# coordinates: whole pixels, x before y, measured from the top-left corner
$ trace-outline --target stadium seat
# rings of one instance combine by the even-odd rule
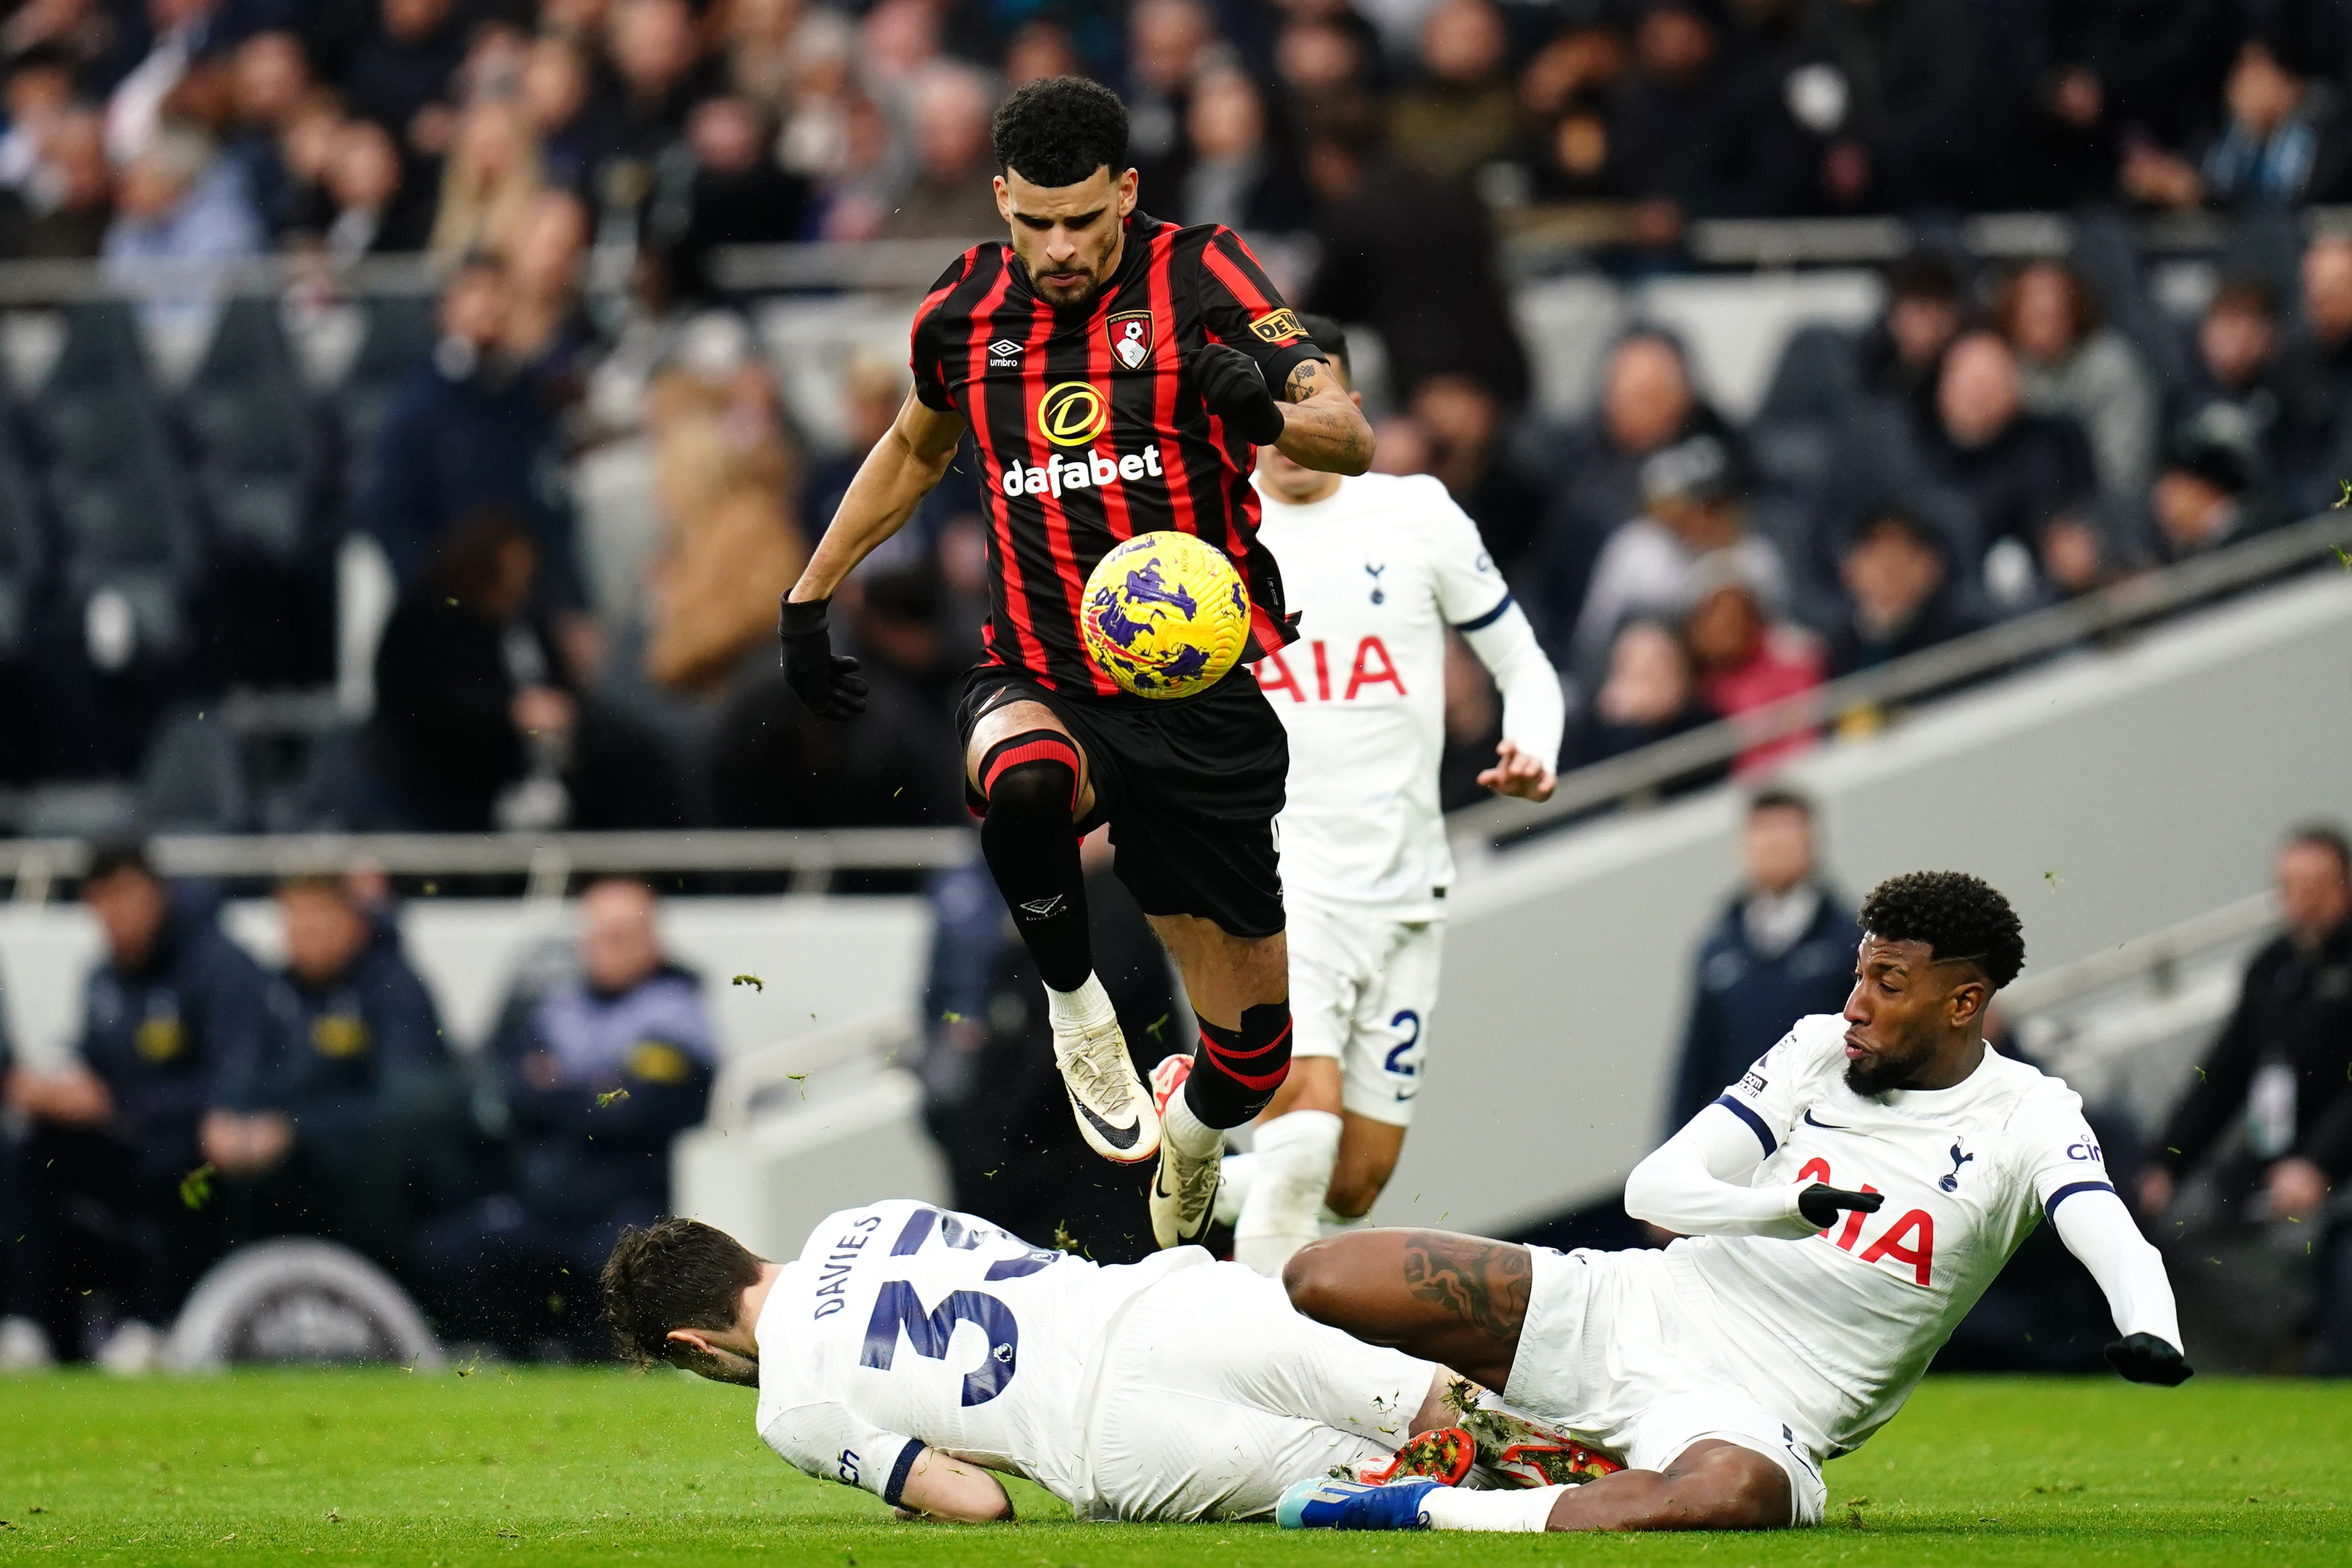
[[[354,496],[365,493],[365,465],[393,393],[401,380],[431,352],[437,337],[437,299],[425,296],[388,295],[374,297],[368,301],[366,330],[337,396],[342,423],[342,449],[345,455],[344,495]]]
[[[235,300],[226,308],[202,363],[175,401],[210,535],[204,598],[208,637],[221,674],[233,684],[276,687],[322,684],[331,678],[334,654],[334,552],[341,530],[331,444],[320,424],[319,409],[299,378],[274,300],[256,298]]]
[[[280,560],[292,559],[311,544],[325,456],[315,430],[312,413],[293,367],[273,301],[248,297],[227,306],[204,360],[177,402],[193,438],[217,537]]]
[[[65,340],[56,364],[26,412],[41,450],[40,477],[55,510],[56,559],[37,658],[46,769],[70,775],[122,775],[134,767],[149,727],[173,694],[191,685],[199,643],[193,608],[204,558],[203,541],[187,505],[185,479],[147,372],[131,310],[119,301],[92,301],[68,308]]]

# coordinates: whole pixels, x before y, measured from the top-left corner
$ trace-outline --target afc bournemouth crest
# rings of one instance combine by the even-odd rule
[[[1105,327],[1113,356],[1120,367],[1130,371],[1139,369],[1150,358],[1153,343],[1153,316],[1149,310],[1118,313],[1108,317]]]

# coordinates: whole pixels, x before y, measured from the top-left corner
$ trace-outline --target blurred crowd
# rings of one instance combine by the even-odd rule
[[[1612,208],[1626,244],[1669,253],[1690,217],[2044,208],[2116,201],[2151,209],[2272,207],[2352,196],[2343,89],[2352,79],[2352,27],[2340,0],[1320,0],[1007,4],[985,0],[21,0],[0,25],[7,131],[0,143],[1,246],[11,255],[210,258],[284,248],[348,256],[427,248],[451,255],[511,245],[537,193],[568,190],[608,223],[652,219],[694,251],[724,241],[969,235],[987,229],[985,117],[997,93],[1048,74],[1092,74],[1129,97],[1148,202],[1162,215],[1271,233],[1304,228],[1351,199],[1367,157],[1396,164],[1395,179],[1465,186],[1498,211],[1572,202]]]
[[[121,295],[12,325],[5,344],[16,394],[0,413],[0,784],[133,779],[141,821],[204,830],[875,825],[959,821],[946,695],[975,648],[985,569],[971,456],[846,592],[839,620],[878,683],[875,714],[842,732],[804,723],[773,667],[772,608],[905,391],[898,355],[834,348],[814,429],[803,375],[723,276],[725,246],[791,240],[972,239],[994,230],[987,119],[1006,89],[1047,73],[1088,71],[1126,93],[1148,210],[1258,235],[1293,297],[1376,346],[1381,468],[1436,474],[1477,522],[1572,692],[1567,767],[1597,760],[2258,532],[2336,500],[2352,465],[2352,239],[2301,240],[2282,214],[2342,195],[2336,78],[2352,71],[2352,35],[2334,0],[1584,0],[1496,5],[1491,0],[1139,0],[1125,8],[688,0],[28,0],[0,20],[0,255],[98,257]],[[1534,402],[1530,345],[1500,271],[1499,239],[1565,203],[1591,205],[1587,256],[1633,278],[1682,266],[1686,220],[1712,214],[1908,214],[1932,243],[1885,272],[1884,312],[1864,330],[1801,327],[1744,421],[1711,407],[1689,343],[1639,321],[1608,350],[1585,396]],[[2126,243],[1997,265],[1932,246],[1936,221],[1976,207],[2227,207],[2246,235],[2181,296]],[[274,749],[223,716],[225,693],[325,687],[341,660],[347,724]],[[282,297],[211,298],[188,267],[270,254],[292,259]],[[435,294],[349,293],[337,264],[407,252],[433,257]],[[1448,695],[1458,763],[1489,744],[1496,704],[1466,658]],[[391,585],[388,620],[354,614],[350,540],[371,540]],[[1803,737],[1738,758],[1753,773]]]
[[[101,848],[82,885],[105,944],[87,983],[80,1034],[63,1061],[16,1061],[0,1046],[0,1371],[87,1356],[126,1375],[159,1365],[170,1325],[198,1277],[230,1246],[281,1234],[328,1236],[374,1260],[411,1291],[446,1340],[540,1359],[603,1355],[604,1337],[589,1285],[621,1229],[669,1212],[670,1140],[704,1118],[718,1059],[701,980],[663,952],[650,888],[622,879],[594,882],[581,894],[577,942],[527,953],[482,1049],[456,1050],[430,991],[403,951],[394,906],[380,876],[293,876],[278,887],[286,961],[267,971],[221,928],[219,898],[205,885],[162,879],[135,845]]]

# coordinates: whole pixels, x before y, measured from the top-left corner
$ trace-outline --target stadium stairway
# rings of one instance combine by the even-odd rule
[[[1872,739],[1821,747],[1787,772],[1822,804],[1829,873],[1849,897],[1893,872],[1938,865],[1974,870],[2011,894],[2026,921],[2030,964],[2008,1008],[2023,1038],[2069,1073],[2122,1075],[2135,1097],[2162,1095],[2226,1008],[2231,969],[2268,919],[2262,895],[2275,840],[2295,821],[2352,810],[2352,578],[2331,571],[2181,619],[2114,650],[2079,652],[1935,706]],[[1733,884],[1739,797],[1727,787],[1648,811],[1607,818],[1504,852],[1462,844],[1444,986],[1414,1131],[1376,1221],[1507,1232],[1608,1196],[1655,1139],[1685,1010],[1693,944]],[[785,1256],[827,1210],[879,1193],[945,1197],[940,1166],[922,1140],[911,1073],[915,1019],[908,1014],[823,1031],[730,1062],[712,1125],[680,1141],[677,1164],[680,1205]]]

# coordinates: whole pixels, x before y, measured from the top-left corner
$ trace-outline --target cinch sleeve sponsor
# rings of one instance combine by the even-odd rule
[[[810,1476],[856,1487],[896,1505],[908,1472],[925,1445],[917,1439],[885,1430],[862,1420],[838,1401],[824,1400],[779,1411],[761,1427],[761,1437],[779,1456]]]
[[[2069,1198],[2084,1192],[2114,1191],[2098,1141],[2082,1114],[2080,1097],[2070,1090],[2058,1089],[2022,1108],[2011,1123],[2011,1159],[2046,1214],[2053,1214]]]

